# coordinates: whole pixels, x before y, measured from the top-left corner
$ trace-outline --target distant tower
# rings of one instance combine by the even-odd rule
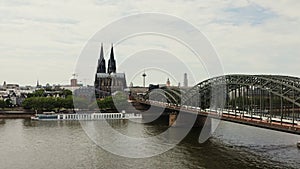
[[[39,80],[37,80],[37,84],[36,87],[39,88],[40,87]]]
[[[184,81],[183,84],[184,82],[183,86],[185,87],[188,87],[188,82],[187,73],[184,73]]]
[[[170,81],[168,77],[166,84],[167,87],[170,87]]]
[[[111,74],[112,73],[116,73],[116,62],[114,58],[113,45],[112,45],[111,49],[110,58],[108,62],[108,69],[107,73]]]
[[[77,76],[75,73],[71,76],[73,76],[71,80],[70,79],[71,83],[71,87],[76,87],[78,85],[77,82],[76,76]]]
[[[106,69],[104,56],[103,51],[103,45],[101,42],[100,57],[98,60],[97,73],[106,73]]]
[[[145,79],[147,75],[145,74],[145,70],[143,74],[142,73],[143,81],[143,87],[145,87]]]
[[[7,85],[6,87],[6,82],[5,80],[2,87],[5,89],[6,89]]]

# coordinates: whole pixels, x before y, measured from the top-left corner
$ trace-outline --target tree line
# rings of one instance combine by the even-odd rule
[[[10,99],[5,100],[7,101],[1,100],[0,101],[0,108],[3,109],[7,107],[9,107],[10,103],[11,105]]]
[[[65,109],[74,109],[73,103],[72,92],[72,91],[65,89],[60,90],[58,91],[54,91],[51,95],[45,91],[49,91],[48,90],[40,89],[32,93],[29,93],[25,99],[23,101],[21,105],[24,109],[28,109],[36,111],[53,111],[60,112],[60,110]]]
[[[59,112],[62,108],[69,109],[73,109],[73,101],[72,96],[69,96],[65,98],[55,97],[31,97],[27,98],[23,101],[22,106],[25,109],[29,109],[37,111],[54,111],[52,110]]]
[[[127,95],[123,93],[120,92],[116,94],[115,95],[106,97],[101,99],[97,99],[95,102],[91,103],[88,107],[90,110],[94,110],[98,108],[101,110],[110,109],[115,109],[113,110],[120,109],[125,109],[128,105],[127,99]]]
[[[92,102],[85,99],[85,98],[73,96],[71,91],[66,90],[61,96],[62,97],[52,97],[46,96],[43,90],[37,90],[37,91],[28,96],[22,103],[22,107],[25,109],[28,109],[36,111],[52,111],[59,112],[64,109],[69,110],[74,110],[74,108],[83,109],[95,110],[100,109],[100,110],[111,109],[122,109],[126,108],[127,104],[127,98],[126,94],[122,93],[118,93],[113,96],[109,96],[101,99],[96,99],[96,101]],[[1,107],[1,102],[0,105]]]

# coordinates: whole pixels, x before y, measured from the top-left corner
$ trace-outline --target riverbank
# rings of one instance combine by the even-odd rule
[[[30,119],[31,117],[31,116],[35,115],[35,112],[30,110],[3,110],[1,111],[0,112],[0,119]],[[100,110],[101,113],[114,113],[119,111],[115,109],[106,109],[104,110]],[[67,114],[72,113],[74,112],[70,110],[67,112],[62,112],[60,113]],[[38,112],[41,113],[43,112]]]
[[[12,111],[10,110],[8,111],[0,111],[0,119],[16,119],[20,118],[21,119],[27,119],[31,117],[33,114],[34,116],[34,112],[28,111],[12,110]]]
[[[19,119],[17,118],[24,119],[29,119],[36,113],[32,110],[28,110],[21,108],[17,108],[9,109],[11,108],[8,108],[0,110],[0,119]],[[120,112],[116,109],[112,108],[111,109],[107,108],[105,109],[101,109],[100,112],[103,113],[111,113]],[[59,112],[65,114],[73,113],[77,113],[73,110],[70,109],[61,111]],[[127,112],[132,112],[130,113],[138,112],[132,108],[125,108],[123,109]],[[94,111],[96,112],[98,110],[86,110],[89,111]],[[43,111],[38,111],[38,113],[43,113]]]

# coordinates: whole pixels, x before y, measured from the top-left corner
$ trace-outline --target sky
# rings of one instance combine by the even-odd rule
[[[300,1],[296,0],[212,0],[208,1],[186,0],[169,1],[165,0],[154,1],[100,0],[26,0],[0,0],[0,85],[4,82],[25,85],[35,85],[37,80],[42,84],[68,84],[73,73],[79,74],[78,79],[82,84],[92,84],[99,54],[98,50],[91,50],[91,59],[95,61],[85,68],[91,72],[89,76],[80,75],[81,71],[76,73],[78,65],[82,64],[82,52],[88,44],[92,43],[98,49],[102,40],[97,38],[93,42],[93,37],[106,26],[125,17],[145,13],[158,13],[177,17],[192,25],[205,35],[218,55],[224,74],[240,73],[247,74],[275,74],[288,75],[300,77],[300,11]],[[118,72],[125,72],[128,85],[131,81],[135,85],[142,85],[142,72],[146,70],[147,78],[146,83],[165,83],[168,77],[173,85],[182,84],[184,72],[188,72],[190,86],[211,76],[203,64],[190,57],[193,53],[182,44],[169,37],[153,34],[142,34],[144,35],[129,38],[121,42],[116,42],[105,40],[103,42],[107,63],[110,51],[111,43],[118,43],[114,46]],[[189,33],[184,26],[176,25],[179,30]],[[122,27],[118,27],[119,32],[124,31]],[[106,36],[113,36],[112,32]],[[166,68],[160,67],[168,64]],[[126,26],[130,28],[130,23]]]

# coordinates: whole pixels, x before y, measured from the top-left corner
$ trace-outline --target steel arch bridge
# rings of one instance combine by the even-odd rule
[[[163,97],[167,103],[177,106],[188,106],[204,110],[208,109],[213,110],[222,110],[223,113],[227,113],[236,116],[248,116],[262,120],[268,118],[269,122],[276,121],[281,123],[290,123],[294,126],[297,125],[297,121],[300,121],[300,78],[291,76],[273,75],[257,75],[235,74],[215,77],[202,81],[190,89],[186,90],[176,87],[165,87],[158,90],[150,91],[145,97],[146,100],[162,101]]]

